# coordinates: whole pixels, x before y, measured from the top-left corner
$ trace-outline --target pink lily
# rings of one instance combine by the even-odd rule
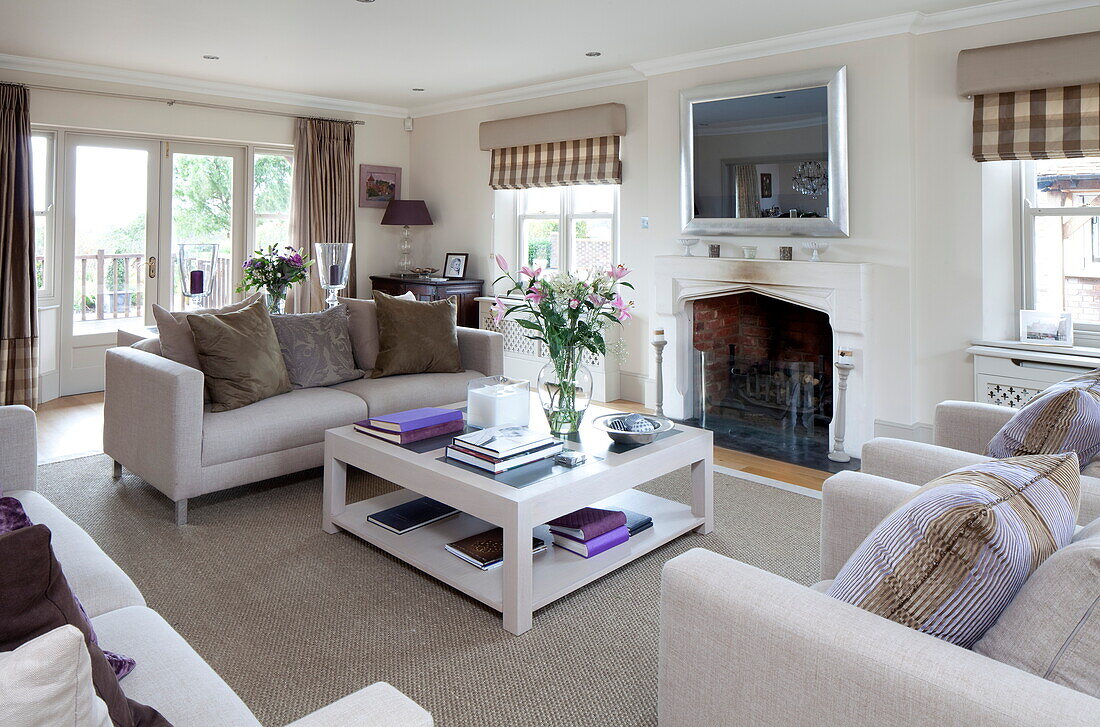
[[[632,316],[629,311],[632,304],[624,302],[620,295],[616,295],[615,299],[611,303],[612,307],[615,309],[617,318],[620,322],[630,320]]]
[[[508,273],[510,270],[509,265],[506,259],[500,254],[495,254],[495,260],[498,266],[503,272]]]
[[[496,296],[495,302],[491,309],[493,316],[494,323],[499,325],[502,321],[507,311],[507,308],[500,298]]]
[[[539,305],[546,297],[537,285],[533,285],[524,297],[534,305]]]
[[[577,299],[571,299],[568,304],[570,309],[577,309],[580,305],[580,301]]]
[[[613,279],[611,280],[617,281],[629,274],[632,271],[620,263],[619,265],[611,267],[607,274]]]
[[[520,273],[532,279],[533,280],[537,279],[542,272],[542,268],[541,267],[534,269],[528,266],[523,266],[520,271]]]
[[[598,308],[604,305],[610,301],[595,293],[588,295],[588,301],[594,306]]]

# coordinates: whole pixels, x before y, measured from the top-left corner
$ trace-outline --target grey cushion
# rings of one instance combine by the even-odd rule
[[[212,725],[231,727],[260,727],[259,722],[243,702],[218,675],[164,619],[152,610],[142,607],[128,607],[93,618],[92,623],[105,648],[133,655],[138,660],[138,667],[123,681],[126,697],[156,708],[175,727],[208,727]]]
[[[364,379],[339,384],[332,388],[355,394],[366,403],[370,416],[378,416],[408,409],[446,405],[466,401],[466,387],[469,380],[483,377],[482,373],[474,371],[463,372],[401,375],[375,379]]]
[[[1054,553],[1030,577],[996,623],[974,647],[978,653],[1100,699],[1100,534],[1078,540]]]
[[[295,390],[257,402],[246,407],[223,412],[206,412],[203,419],[202,465],[207,466],[219,464],[322,442],[325,429],[348,425],[367,417],[367,407],[362,399],[331,387]]]
[[[271,319],[293,388],[304,388],[326,386],[363,377],[363,372],[355,365],[348,328],[348,311],[346,306],[341,305],[321,312],[287,315],[272,315]]]

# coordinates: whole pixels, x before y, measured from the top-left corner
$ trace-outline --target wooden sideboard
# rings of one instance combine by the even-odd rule
[[[434,280],[426,278],[413,278],[390,276],[369,276],[373,290],[396,296],[410,291],[421,301],[433,301],[444,300],[452,296],[458,298],[457,322],[459,326],[478,328],[479,305],[476,299],[483,294],[484,281],[475,279],[460,279]]]

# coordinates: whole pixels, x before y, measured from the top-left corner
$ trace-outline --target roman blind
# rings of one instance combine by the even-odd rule
[[[958,61],[957,89],[961,95],[973,97],[973,158],[978,161],[1063,158],[1100,156],[1100,31],[961,51]]]
[[[621,137],[626,131],[625,107],[620,104],[604,104],[596,106],[481,123],[480,128],[480,149],[491,151],[490,186],[496,189],[518,189],[585,184],[622,184],[622,166],[620,158]]]

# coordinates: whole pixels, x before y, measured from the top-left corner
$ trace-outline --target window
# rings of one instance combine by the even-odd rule
[[[1100,159],[1084,158],[1061,160],[1042,160],[1023,163],[1025,256],[1024,277],[1024,303],[1027,308],[1048,311],[1065,311],[1073,314],[1075,327],[1087,335],[1093,331],[1100,336]]]
[[[589,270],[611,267],[617,254],[618,210],[619,185],[578,185],[569,187],[537,188],[519,191],[517,203],[519,258],[523,264],[548,270],[568,270],[576,274],[583,274]]]
[[[288,152],[265,152],[257,151],[254,156],[253,197],[255,224],[254,249],[265,248],[274,244],[281,247],[289,244],[289,218],[291,199],[292,171],[292,155]]]
[[[32,191],[34,215],[35,249],[35,265],[38,291],[43,298],[52,294],[53,224],[55,180],[54,134],[50,132],[33,132],[31,140],[32,162]]]

